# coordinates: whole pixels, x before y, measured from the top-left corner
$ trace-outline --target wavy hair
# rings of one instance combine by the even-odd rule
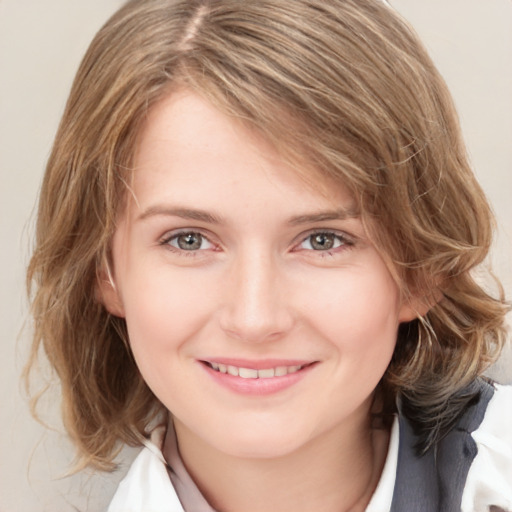
[[[488,203],[471,170],[448,89],[414,32],[392,9],[379,0],[151,0],[132,0],[125,4],[96,35],[78,70],[46,169],[39,202],[36,247],[28,269],[27,281],[34,319],[34,334],[29,371],[42,350],[61,379],[65,424],[84,462],[109,469],[120,442],[139,445],[148,425],[164,408],[142,379],[131,354],[124,320],[110,315],[97,298],[97,283],[127,190],[134,149],[140,129],[151,107],[176,87],[188,87],[263,135],[311,182],[323,174],[347,187],[357,202],[372,239],[384,257],[405,298],[422,296],[429,313],[400,327],[395,355],[381,383],[386,413],[391,412],[399,395],[420,435],[422,450],[434,443],[451,424],[469,398],[460,395],[465,386],[481,374],[499,352],[504,341],[503,319],[508,307],[501,295],[495,299],[476,282],[471,271],[485,259],[491,243],[494,222]]]

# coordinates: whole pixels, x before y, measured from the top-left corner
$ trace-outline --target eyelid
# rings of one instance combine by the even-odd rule
[[[213,249],[214,250],[218,249],[219,244],[212,240],[212,235],[207,231],[201,228],[191,228],[187,227],[168,231],[162,236],[158,239],[158,244],[163,246],[167,246],[171,249],[181,253],[195,253]],[[186,234],[198,234],[209,242],[213,247],[206,249],[202,249],[187,251],[171,245],[170,241],[176,238],[181,235],[185,235]]]
[[[316,228],[302,233],[295,239],[297,240],[294,244],[294,250],[307,250],[312,252],[327,253],[345,249],[352,247],[356,244],[357,238],[354,236],[340,230],[329,228]],[[311,237],[320,234],[333,235],[338,238],[343,242],[341,246],[323,251],[310,249],[301,249],[299,246]]]

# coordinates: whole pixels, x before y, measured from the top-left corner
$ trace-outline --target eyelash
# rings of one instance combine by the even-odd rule
[[[316,230],[301,236],[299,243],[295,244],[293,252],[304,250],[316,254],[321,257],[332,256],[339,252],[351,249],[355,244],[355,240],[346,234],[332,230]],[[169,250],[181,256],[192,257],[196,257],[202,252],[209,249],[193,249],[189,250],[176,247],[170,244],[173,240],[177,240],[180,236],[191,235],[199,235],[201,239],[206,241],[213,246],[214,251],[218,246],[211,241],[208,236],[199,230],[182,230],[182,231],[170,233],[165,236],[159,241],[159,245],[164,246]],[[337,241],[338,245],[332,248],[323,250],[307,249],[301,249],[299,246],[316,236],[321,236],[334,237]]]
[[[354,247],[355,241],[353,238],[344,233],[333,230],[315,230],[302,237],[300,242],[299,246],[316,236],[326,236],[335,238],[339,244],[331,249],[320,250],[310,249],[304,249],[321,257],[332,256],[340,252],[348,250]]]
[[[195,249],[197,250],[188,250],[173,246],[171,243],[173,240],[177,240],[180,236],[193,235],[199,235],[203,241],[204,239],[209,243],[215,248],[217,247],[209,238],[209,237],[199,230],[182,230],[180,231],[171,233],[166,235],[159,241],[159,245],[164,246],[169,250],[181,256],[190,257],[196,257],[205,250]]]

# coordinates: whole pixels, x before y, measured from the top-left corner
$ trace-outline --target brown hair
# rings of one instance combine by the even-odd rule
[[[269,140],[308,177],[324,174],[348,187],[359,204],[361,215],[406,297],[421,296],[430,309],[425,316],[401,327],[394,358],[381,383],[390,404],[400,394],[422,435],[424,449],[436,440],[461,410],[461,390],[484,370],[501,348],[504,339],[503,320],[507,307],[502,297],[494,299],[474,280],[471,270],[483,261],[491,245],[493,215],[470,169],[452,101],[444,83],[417,37],[401,18],[380,0],[170,0],[132,0],[119,10],[96,35],[78,71],[48,163],[41,192],[37,226],[37,245],[28,270],[35,329],[30,368],[42,348],[62,382],[64,421],[86,463],[110,468],[118,441],[139,444],[147,426],[163,407],[145,384],[131,356],[123,319],[111,316],[96,298],[98,273],[109,254],[109,245],[126,190],[136,140],[149,108],[176,86],[186,86],[201,94],[229,114],[243,120]]]

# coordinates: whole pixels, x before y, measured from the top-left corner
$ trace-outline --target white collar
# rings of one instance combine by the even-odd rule
[[[169,476],[168,467],[161,451],[165,435],[165,426],[160,426],[153,430],[150,440],[146,441],[143,449],[133,462],[126,476],[121,482],[107,512],[181,512],[185,512]],[[396,416],[391,431],[388,452],[384,468],[379,483],[365,512],[389,512],[391,505],[397,468],[399,437],[398,419]],[[177,479],[182,479],[184,467],[180,459],[179,464],[180,468],[177,474]],[[175,478],[173,478],[175,485],[179,486]],[[207,512],[212,509],[208,505]],[[175,455],[180,456],[176,449]]]
[[[392,502],[397,470],[399,441],[399,425],[398,416],[395,415],[390,435],[388,450],[384,467],[377,487],[371,499],[369,504],[364,512],[389,512]]]

